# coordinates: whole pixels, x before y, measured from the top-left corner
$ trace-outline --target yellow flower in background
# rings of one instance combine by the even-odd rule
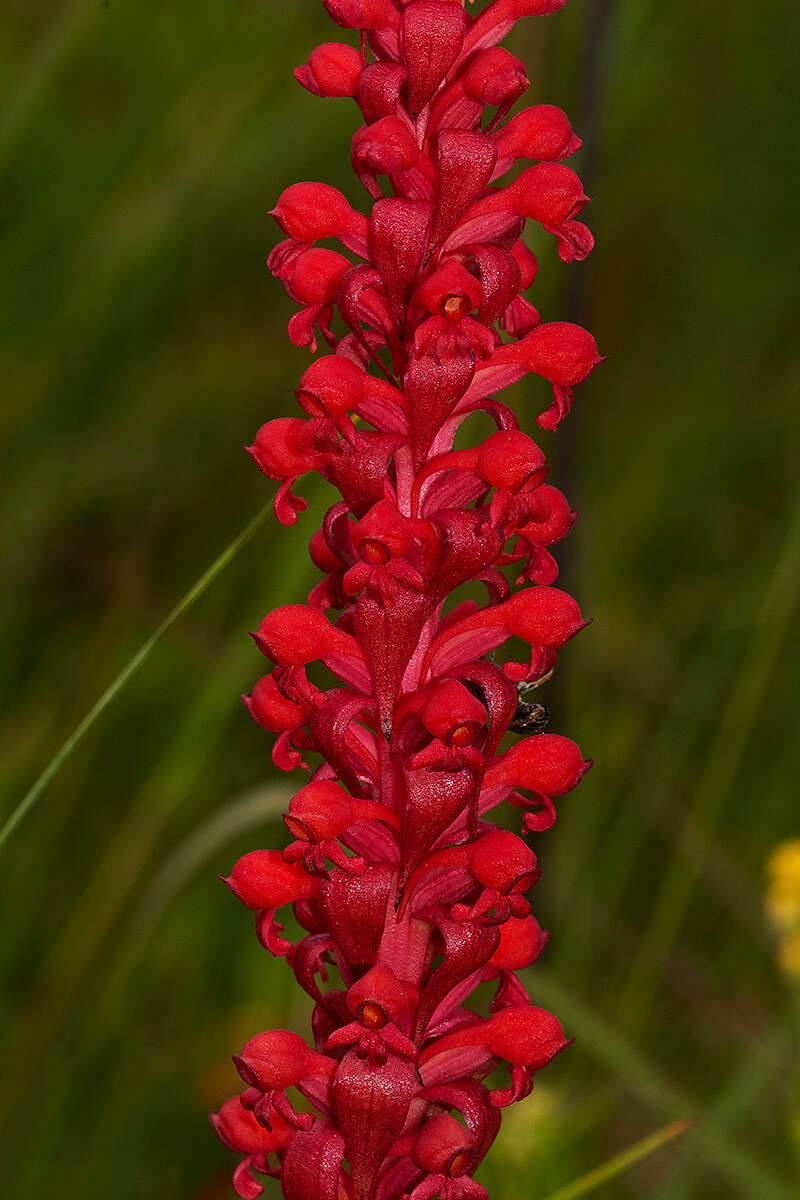
[[[767,862],[768,883],[765,899],[765,909],[768,921],[779,937],[776,954],[781,969],[792,978],[800,979],[800,838],[794,838],[778,845]]]

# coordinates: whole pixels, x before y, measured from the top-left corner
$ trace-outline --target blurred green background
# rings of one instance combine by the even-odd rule
[[[522,25],[509,45],[530,64],[533,100],[562,104],[595,137],[589,218],[599,243],[588,263],[566,268],[547,250],[534,297],[548,320],[582,314],[611,360],[579,392],[572,433],[543,439],[581,512],[564,576],[595,623],[563,654],[559,688],[550,694],[554,729],[572,734],[597,764],[538,847],[545,867],[535,908],[553,940],[528,980],[538,1001],[555,1009],[577,1041],[510,1116],[482,1174],[496,1200],[543,1197],[673,1117],[695,1117],[694,1130],[595,1194],[667,1200],[795,1197],[800,1113],[796,1050],[798,980],[776,962],[777,940],[764,917],[765,864],[774,846],[800,831],[794,790],[800,766],[794,654],[800,565],[797,304],[796,5],[714,0],[688,7],[646,0],[573,0],[559,16]],[[292,390],[307,358],[288,346],[284,327],[293,308],[263,263],[277,235],[266,211],[290,181],[319,177],[364,202],[348,170],[355,106],[312,99],[290,77],[317,42],[338,36],[313,0],[5,0],[0,26],[0,374],[3,384],[2,819],[103,689],[272,490],[239,449],[266,418],[294,411]],[[259,950],[248,917],[215,878],[244,850],[282,837],[275,815],[291,784],[271,767],[269,738],[247,719],[238,701],[263,668],[247,633],[272,606],[298,600],[313,580],[304,550],[327,495],[311,486],[312,510],[293,531],[268,522],[156,648],[2,851],[2,1195],[10,1198],[226,1198],[232,1159],[205,1125],[205,1111],[237,1088],[229,1056],[248,1035],[277,1024],[304,1029],[309,1007],[286,968]],[[516,394],[529,423],[545,393],[535,380]]]

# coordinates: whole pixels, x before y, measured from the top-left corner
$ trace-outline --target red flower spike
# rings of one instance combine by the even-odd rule
[[[576,516],[548,476],[543,452],[496,393],[534,372],[552,386],[553,402],[537,423],[554,429],[570,410],[574,390],[602,359],[592,336],[576,325],[543,321],[525,293],[535,282],[539,263],[521,238],[528,219],[552,234],[563,262],[586,257],[593,235],[576,217],[588,199],[577,175],[561,162],[581,145],[563,111],[545,103],[506,118],[529,84],[524,65],[498,44],[519,18],[556,11],[564,0],[493,0],[475,14],[460,0],[322,0],[335,22],[360,34],[358,47],[331,42],[317,48],[294,75],[315,96],[354,98],[366,122],[352,137],[352,165],[373,201],[365,216],[328,184],[305,182],[286,188],[272,212],[284,236],[267,261],[299,309],[289,320],[289,340],[315,353],[319,336],[331,350],[305,369],[295,395],[303,416],[267,422],[247,449],[263,473],[278,483],[274,509],[282,524],[295,524],[307,505],[290,491],[298,478],[314,470],[339,492],[309,544],[319,575],[306,604],[288,604],[265,617],[253,637],[275,668],[242,699],[255,722],[276,736],[272,759],[282,769],[314,769],[287,807],[285,848],[244,854],[224,882],[256,916],[258,940],[288,963],[313,1004],[310,1041],[282,1029],[254,1037],[234,1060],[248,1088],[211,1118],[223,1141],[242,1156],[232,1182],[242,1200],[262,1195],[261,1175],[278,1177],[286,1200],[487,1200],[473,1174],[498,1132],[503,1108],[528,1096],[535,1073],[568,1043],[556,1018],[533,1006],[519,973],[532,965],[548,940],[530,911],[530,890],[540,874],[536,855],[520,836],[490,823],[486,814],[505,801],[521,811],[523,831],[544,832],[555,820],[555,799],[573,788],[591,764],[569,738],[540,732],[506,746],[506,734],[539,728],[527,690],[554,671],[557,652],[585,623],[574,599],[552,586],[559,568],[549,549],[567,535]],[[477,447],[461,439],[461,426],[479,412],[497,426]],[[528,645],[525,660],[495,663],[490,655],[514,637]],[[275,918],[289,904],[301,933],[293,946]],[[470,995],[489,983],[488,1018],[470,1011]],[[489,1089],[482,1081],[504,1063],[511,1073],[508,1087]],[[452,594],[466,582],[484,585],[454,604]]]

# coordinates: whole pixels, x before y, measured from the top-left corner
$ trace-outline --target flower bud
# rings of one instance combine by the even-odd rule
[[[255,911],[275,909],[311,895],[318,886],[318,882],[308,875],[300,864],[285,864],[279,851],[257,850],[244,855],[236,863],[230,875],[222,880],[245,906]]]
[[[363,658],[358,644],[352,636],[334,628],[323,614],[305,605],[286,605],[267,615],[261,623],[257,632],[251,635],[263,653],[281,666],[304,665],[330,656],[337,653],[359,658]]]
[[[500,926],[500,943],[490,959],[490,966],[501,970],[516,971],[530,966],[540,954],[546,943],[548,935],[540,927],[536,919],[531,915],[519,918],[512,916]]]
[[[487,710],[463,684],[454,679],[446,679],[437,683],[431,691],[421,714],[422,723],[431,735],[453,746],[471,745],[479,735],[485,732],[487,720]]]
[[[326,43],[315,48],[306,64],[295,69],[294,76],[307,90],[320,97],[354,97],[363,69],[363,65],[360,53],[353,47],[338,43]]]
[[[334,251],[318,247],[312,247],[293,259],[288,269],[280,275],[289,293],[298,303],[306,305],[329,304],[334,301],[339,282],[343,276],[353,266],[348,259]]]
[[[344,28],[365,29],[379,29],[397,27],[399,16],[391,0],[323,0],[323,6],[335,22]]]
[[[426,1120],[414,1143],[413,1156],[421,1167],[432,1174],[438,1174],[448,1178],[454,1178],[474,1170],[478,1159],[474,1144],[468,1130],[449,1114],[439,1114]]]
[[[261,1091],[282,1090],[297,1083],[305,1077],[317,1074],[332,1076],[336,1064],[323,1055],[311,1050],[300,1036],[288,1030],[273,1030],[258,1035],[248,1041],[234,1060],[241,1076],[248,1085]]]
[[[494,1054],[506,1061],[524,1066],[531,1070],[539,1070],[548,1064],[557,1053],[569,1044],[557,1019],[545,1010],[531,1006],[514,1006],[491,1015],[487,1023],[487,1043]]]
[[[552,105],[539,105],[524,110],[516,115],[494,135],[498,160],[497,174],[501,174],[519,159],[556,160],[569,156],[578,150],[582,143],[574,134],[568,118],[560,108]]]
[[[283,694],[278,687],[273,674],[269,674],[258,680],[251,694],[242,696],[243,703],[253,719],[264,728],[273,732],[292,730],[305,723],[311,707],[302,699],[290,699]]]
[[[486,49],[472,58],[460,77],[466,94],[483,104],[494,106],[510,107],[529,88],[530,84],[523,63],[506,49],[498,46]]]
[[[362,244],[367,232],[367,218],[352,208],[342,193],[335,188],[321,183],[304,182],[291,185],[281,194],[275,207],[270,213],[287,236],[297,242],[312,243],[322,238],[338,237],[346,244],[357,250]]]
[[[502,488],[515,493],[525,485],[540,479],[545,463],[545,456],[534,440],[521,431],[505,430],[491,435],[479,448],[475,471],[491,486]]]
[[[317,841],[341,836],[352,824],[354,817],[351,799],[341,786],[329,780],[320,780],[309,784],[296,794],[290,803],[288,816],[283,818],[291,835],[300,838],[312,838]]]
[[[506,895],[510,890],[525,891],[537,880],[537,862],[535,854],[523,840],[513,833],[503,830],[495,830],[481,836],[474,845],[469,857],[469,872],[485,887]]]

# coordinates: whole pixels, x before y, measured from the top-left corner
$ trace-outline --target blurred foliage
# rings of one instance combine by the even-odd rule
[[[794,4],[709,0],[701,6],[605,0],[612,17],[590,218],[599,245],[587,264],[565,268],[547,251],[535,297],[547,319],[564,318],[569,272],[580,272],[588,324],[612,359],[579,394],[573,434],[544,440],[581,511],[564,576],[595,623],[563,656],[553,721],[595,757],[596,766],[542,843],[537,915],[554,933],[544,961],[529,974],[534,996],[555,1008],[578,1041],[545,1075],[529,1103],[511,1115],[483,1173],[495,1196],[542,1198],[673,1117],[695,1117],[692,1131],[595,1194],[661,1200],[792,1197],[800,1107],[794,1040],[797,998],[775,963],[775,942],[763,919],[764,865],[775,844],[799,832],[793,784],[800,772],[793,653],[800,554],[797,508],[797,268],[791,219],[797,207]],[[284,338],[291,306],[262,263],[276,236],[265,211],[292,180],[319,177],[359,200],[346,153],[356,116],[349,103],[321,103],[299,90],[289,70],[334,33],[315,0],[5,0],[0,46],[0,370],[3,378],[2,699],[3,818],[119,669],[266,497],[265,484],[238,449],[264,419],[292,411],[292,390],[305,359]],[[169,634],[89,736],[3,852],[2,1037],[3,1194],[14,1200],[159,1196],[198,1200],[229,1196],[230,1157],[204,1125],[204,1112],[237,1086],[228,1055],[250,1034],[276,1024],[304,1029],[309,1009],[286,968],[260,952],[246,916],[215,879],[243,849],[279,838],[276,811],[291,782],[275,776],[266,737],[244,717],[237,699],[261,670],[247,633],[270,607],[298,599],[313,579],[304,549],[327,499],[317,486],[310,511],[294,531],[267,525]],[[574,0],[560,16],[521,27],[514,46],[531,65],[533,96],[594,118],[602,95],[582,95],[578,67],[593,0]],[[543,395],[534,381],[516,395],[528,418]]]

